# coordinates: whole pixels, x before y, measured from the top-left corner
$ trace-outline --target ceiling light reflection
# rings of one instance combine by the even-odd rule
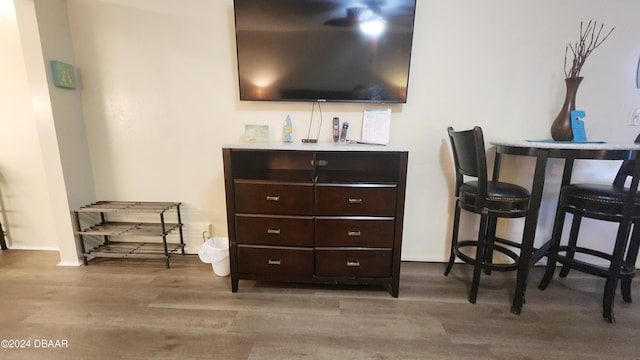
[[[385,28],[385,22],[381,19],[374,19],[372,20],[365,21],[359,24],[360,29],[364,34],[375,37],[379,36],[384,32]]]

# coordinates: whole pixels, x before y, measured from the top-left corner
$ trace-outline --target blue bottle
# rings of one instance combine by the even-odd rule
[[[288,143],[293,141],[292,136],[293,129],[292,126],[292,121],[289,114],[288,114],[285,120],[283,128],[283,141]]]

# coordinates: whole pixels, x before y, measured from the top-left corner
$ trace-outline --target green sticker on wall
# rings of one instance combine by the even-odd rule
[[[73,65],[66,63],[58,61],[51,61],[52,72],[53,76],[53,81],[55,86],[65,88],[74,89],[76,88],[75,73]]]

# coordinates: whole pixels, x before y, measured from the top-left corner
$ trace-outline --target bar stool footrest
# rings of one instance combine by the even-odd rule
[[[609,273],[609,268],[607,267],[597,265],[576,259],[573,257],[568,257],[565,255],[557,254],[557,262],[576,270],[596,276],[603,277],[607,277]],[[584,254],[604,259],[610,261],[611,259],[611,255],[597,250],[579,247],[560,246],[558,251],[563,252],[572,251],[576,254]],[[620,274],[620,278],[633,278],[636,270],[634,264],[623,263]]]
[[[501,253],[511,259],[514,262],[505,264],[483,263],[482,268],[486,270],[487,269],[494,271],[499,271],[504,272],[518,270],[519,255],[513,251],[503,246],[495,243],[509,243],[510,246],[517,246],[519,244],[503,239],[496,238],[493,247],[494,251]],[[467,264],[475,265],[476,261],[475,257],[470,256],[461,251],[462,248],[469,247],[477,247],[478,240],[466,240],[462,241],[459,241],[454,248],[455,255]]]

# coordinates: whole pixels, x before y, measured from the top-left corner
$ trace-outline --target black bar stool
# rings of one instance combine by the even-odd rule
[[[596,184],[567,184],[561,190],[550,247],[547,252],[548,260],[545,274],[538,287],[542,291],[548,286],[554,274],[557,261],[563,265],[559,275],[565,278],[571,269],[606,278],[603,299],[603,317],[609,322],[615,322],[613,304],[618,281],[621,280],[621,292],[625,302],[631,303],[631,280],[635,273],[635,264],[640,244],[640,197],[637,193],[638,182],[640,174],[640,163],[636,160],[625,160],[621,166],[612,185]],[[583,217],[618,223],[618,230],[611,252],[606,252],[577,245],[581,221]],[[566,212],[574,215],[567,245],[560,245]],[[609,266],[603,266],[592,259],[608,260]],[[634,177],[629,187],[624,187],[628,176]],[[577,254],[590,255],[579,259],[574,256]],[[635,142],[640,142],[640,135]]]
[[[449,262],[444,275],[448,275],[457,257],[466,263],[474,265],[474,269],[469,301],[475,304],[479,285],[480,275],[483,269],[489,274],[492,270],[499,271],[511,271],[517,269],[519,257],[511,248],[520,248],[520,244],[509,240],[495,237],[497,218],[515,218],[527,216],[529,206],[530,194],[528,190],[518,185],[502,182],[489,181],[487,177],[487,168],[483,134],[482,129],[476,126],[472,130],[456,131],[450,126],[448,130],[455,166],[455,185],[456,205],[454,218],[452,239]],[[461,209],[481,215],[478,235],[476,240],[470,240],[458,241],[458,235]],[[493,263],[493,251],[504,254],[513,261],[509,263]],[[476,248],[475,256],[467,254],[460,249],[472,247]],[[475,178],[475,180],[464,182],[465,177]]]

